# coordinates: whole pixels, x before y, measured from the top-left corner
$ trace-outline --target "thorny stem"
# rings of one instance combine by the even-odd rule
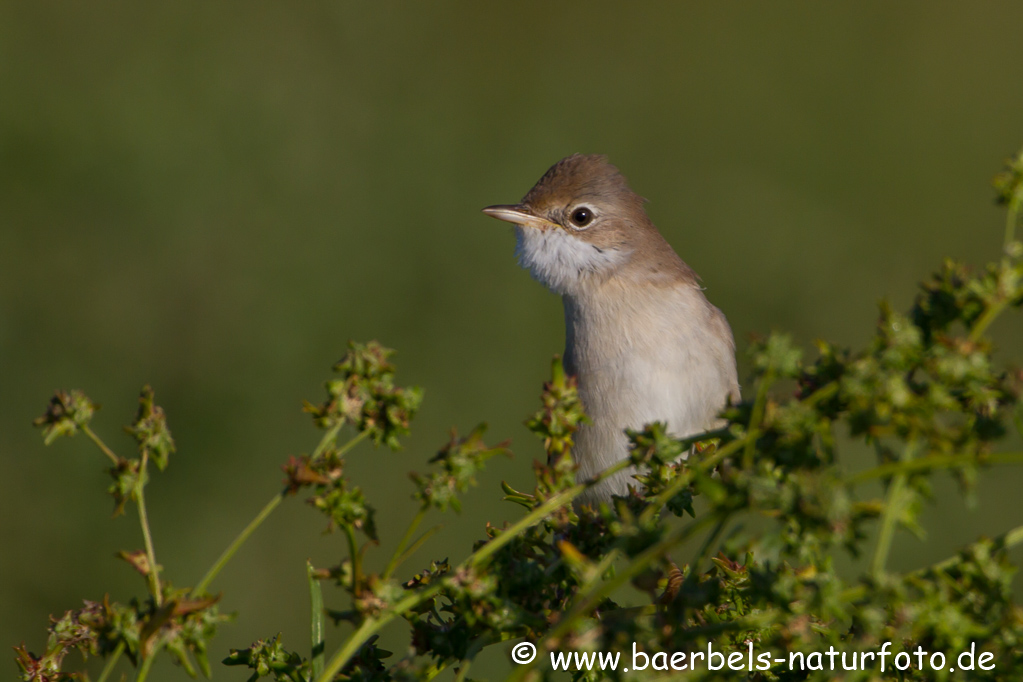
[[[125,644],[123,640],[119,642],[114,650],[108,658],[96,682],[106,682],[118,662],[124,650]]]
[[[879,535],[870,566],[870,574],[876,579],[881,577],[885,570],[885,566],[897,523],[903,509],[907,474],[903,471],[899,471],[893,476],[886,496]],[[915,441],[910,441],[905,450],[902,459],[903,463],[912,460],[917,446]]]
[[[584,491],[610,476],[629,467],[629,460],[622,460],[589,481],[573,486],[554,495],[480,548],[453,570],[454,575],[468,568],[479,566],[525,530],[541,520],[556,509],[569,503]],[[354,656],[370,637],[399,615],[432,598],[444,588],[444,581],[439,581],[400,600],[388,609],[376,616],[368,618],[352,633],[341,649],[332,656],[325,669],[315,682],[330,682],[349,660]]]
[[[428,508],[423,507],[418,512],[408,527],[404,535],[396,547],[381,576],[384,580],[388,579],[396,568],[405,547],[425,517]]]
[[[115,466],[120,462],[120,458],[96,435],[88,425],[84,425],[80,427],[86,435],[111,461]]]
[[[207,591],[210,584],[241,547],[283,500],[287,493],[285,489],[274,496],[242,531],[235,538],[211,567],[192,591],[191,596],[195,597]],[[343,424],[338,423],[326,431],[313,453],[311,457],[315,459],[321,456],[326,449],[336,438]],[[338,450],[338,456],[342,456],[368,436],[368,432],[364,430],[350,440]]]
[[[155,552],[147,514],[144,492],[144,482],[148,461],[148,453],[143,449],[139,475],[136,481],[135,490],[140,521],[149,569],[148,576],[150,584],[150,588],[157,606],[162,606],[162,592],[159,579],[159,568],[156,561]]]

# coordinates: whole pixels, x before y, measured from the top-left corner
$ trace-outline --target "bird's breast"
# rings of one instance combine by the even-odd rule
[[[700,289],[688,285],[635,291],[611,291],[592,298],[565,297],[567,369],[577,376],[582,403],[592,422],[578,432],[575,454],[583,476],[593,475],[624,457],[627,441],[623,429],[638,429],[653,421],[666,422],[671,433],[681,437],[709,429],[736,380],[730,331],[725,338],[712,332],[714,325],[708,324],[709,316],[721,314],[707,302]]]

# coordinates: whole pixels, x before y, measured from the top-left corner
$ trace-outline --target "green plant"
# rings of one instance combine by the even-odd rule
[[[1014,238],[1023,204],[1023,151],[994,182],[1008,214],[1003,257],[977,274],[950,261],[922,285],[911,311],[902,315],[883,303],[876,331],[867,347],[856,352],[820,342],[811,361],[784,334],[754,342],[752,399],[729,407],[719,430],[678,441],[656,422],[630,434],[631,457],[589,481],[576,481],[571,455],[573,435],[585,418],[573,381],[557,360],[529,428],[542,440],[548,464],[536,465],[536,488],[530,493],[504,488],[505,498],[526,508],[524,516],[505,528],[486,527],[484,536],[460,562],[436,561],[403,582],[395,572],[429,540],[435,528],[415,536],[427,513],[453,510],[489,457],[507,452],[506,445],[486,446],[481,425],[464,438],[454,434],[433,460],[431,472],[411,477],[418,511],[382,572],[369,571],[362,558],[376,535],[372,508],[344,472],[344,459],[363,439],[396,448],[421,402],[420,391],[396,386],[389,351],[376,344],[351,344],[321,404],[305,406],[323,435],[313,453],[287,460],[285,485],[192,589],[175,589],[161,573],[147,521],[144,493],[151,462],[163,470],[175,445],[149,387],[143,389],[137,420],[127,429],[139,445],[137,457],[118,457],[89,427],[96,406],[80,391],[59,392],[38,422],[46,441],[83,432],[110,460],[116,511],[132,503],[138,508],[144,549],[121,554],[147,580],[148,597],[123,605],[94,601],[53,621],[44,655],[16,649],[23,680],[84,680],[84,673],[63,672],[71,649],[108,659],[100,681],[108,679],[120,655],[128,656],[143,681],[155,656],[166,650],[191,674],[210,672],[206,657],[222,616],[209,589],[222,567],[281,501],[302,491],[349,546],[348,558],[333,568],[307,568],[313,610],[309,656],[284,649],[279,636],[230,652],[225,664],[250,668],[252,676],[299,682],[342,680],[430,680],[449,667],[461,681],[482,649],[521,637],[535,642],[542,655],[512,671],[513,680],[551,676],[548,652],[643,652],[649,665],[639,672],[574,664],[573,679],[659,676],[672,653],[691,655],[715,647],[724,656],[750,654],[749,680],[835,679],[835,671],[812,668],[830,652],[877,652],[889,643],[894,653],[978,651],[994,668],[956,672],[957,679],[998,680],[1023,668],[1023,610],[1012,601],[1007,548],[1023,542],[1023,525],[993,539],[981,539],[945,561],[904,574],[889,572],[886,561],[897,529],[920,533],[919,514],[935,471],[950,471],[968,495],[980,468],[1023,461],[1023,452],[997,450],[1012,428],[1023,435],[1023,372],[997,365],[986,331],[1000,313],[1023,306],[1023,246]],[[642,470],[632,494],[595,510],[571,502],[597,480],[632,464]],[[840,465],[841,443],[860,440],[876,452],[877,466],[850,474]],[[398,657],[375,646],[379,630],[399,618],[410,627],[410,648]],[[784,652],[812,669],[753,665],[752,650]],[[864,573],[846,577],[834,568],[840,552],[871,557]],[[950,672],[933,670],[920,663],[887,675],[899,679],[947,679]],[[349,629],[328,657],[322,625],[326,616]],[[322,582],[332,583],[348,595],[346,609],[323,608]],[[736,672],[703,666],[685,673],[692,680],[736,679]],[[837,673],[847,679],[880,679],[874,666]],[[861,486],[873,480],[884,483],[884,499],[864,497]],[[680,569],[671,560],[672,551],[699,542]],[[627,584],[639,591],[632,604],[616,604]],[[338,443],[346,426],[355,434]]]

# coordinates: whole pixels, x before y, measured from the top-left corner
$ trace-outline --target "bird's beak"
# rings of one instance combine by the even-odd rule
[[[542,230],[560,226],[538,215],[526,206],[519,204],[517,205],[495,205],[484,208],[482,212],[490,216],[506,222]]]

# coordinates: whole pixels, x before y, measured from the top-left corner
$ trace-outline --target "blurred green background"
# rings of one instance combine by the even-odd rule
[[[406,470],[421,469],[451,428],[489,421],[491,441],[511,438],[516,458],[494,462],[445,532],[406,569],[439,557],[463,558],[485,524],[517,516],[517,508],[498,501],[500,479],[529,490],[538,446],[522,425],[563,342],[560,302],[515,266],[511,229],[478,213],[481,206],[518,200],[551,163],[572,152],[606,152],[649,202],[649,213],[678,251],[703,277],[709,298],[727,313],[742,352],[752,331],[790,330],[802,344],[819,337],[857,346],[870,336],[881,296],[905,309],[918,282],[949,255],[979,265],[998,256],[1005,214],[993,205],[989,179],[1023,140],[1023,6],[1017,3],[581,3],[423,3],[93,5],[7,2],[0,4],[0,458],[0,643],[42,649],[48,617],[106,593],[123,600],[144,592],[144,582],[112,554],[142,545],[134,513],[111,521],[104,459],[81,438],[45,449],[31,423],[56,387],[80,387],[103,406],[93,425],[118,450],[131,448],[119,429],[134,415],[138,387],[150,381],[169,417],[180,450],[147,491],[158,557],[171,581],[192,585],[234,535],[278,488],[286,455],[310,451],[318,438],[299,404],[322,397],[321,385],[348,339],[376,339],[397,349],[401,381],[426,387],[426,403],[402,454],[364,448],[351,457],[351,473],[377,507],[384,546],[369,555],[379,568],[413,510]],[[222,629],[211,659],[281,630],[288,646],[305,651],[308,616],[303,563],[335,564],[344,549],[315,513],[295,499],[278,511],[214,585],[240,620]],[[982,477],[978,507],[967,510],[952,485],[938,484],[925,543],[900,534],[892,565],[905,568],[941,558],[982,532],[993,534],[1020,523],[1021,471],[1004,470]],[[1004,357],[1023,360],[1023,324],[1016,314],[994,328]],[[181,679],[180,669],[159,664],[151,679]],[[243,680],[246,673],[214,665],[216,678]]]

